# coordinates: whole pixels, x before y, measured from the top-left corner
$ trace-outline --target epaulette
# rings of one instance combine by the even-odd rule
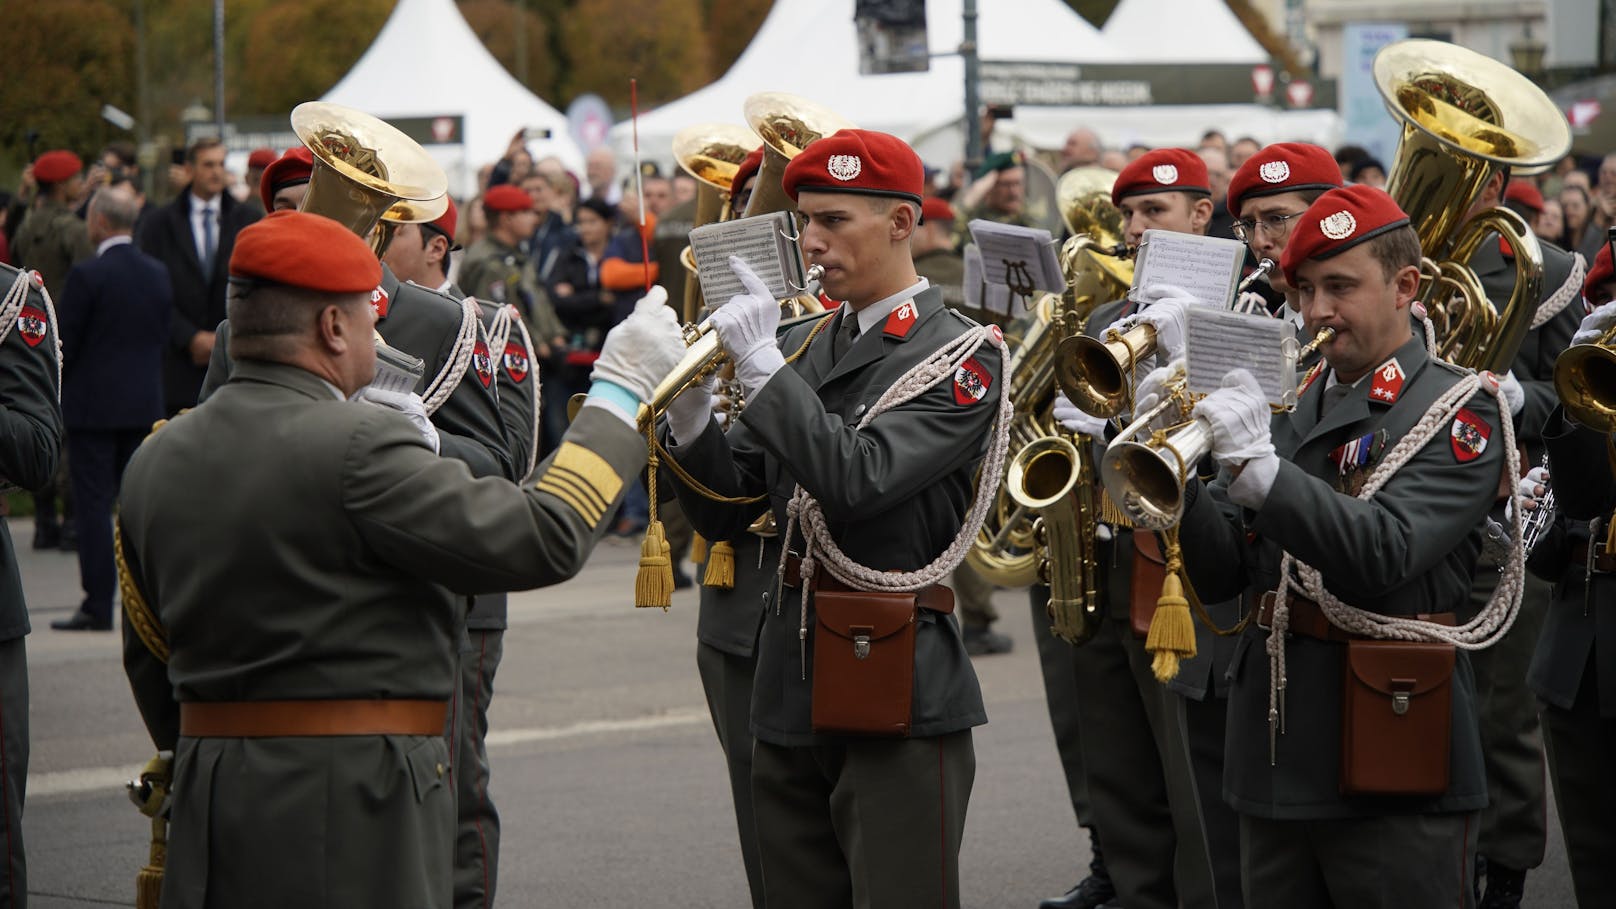
[[[982,324],[966,314],[954,308],[945,306],[943,309],[964,323],[968,329],[972,329],[983,326]]]

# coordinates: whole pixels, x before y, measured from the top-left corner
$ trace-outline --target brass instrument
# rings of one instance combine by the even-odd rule
[[[291,123],[295,134],[313,152],[314,162],[307,193],[299,210],[330,217],[362,238],[369,238],[379,256],[392,232],[375,228],[398,205],[396,223],[432,220],[446,210],[447,179],[441,167],[420,145],[386,122],[360,111],[327,102],[304,102],[292,110]]]
[[[800,97],[781,92],[763,92],[748,97],[744,103],[744,115],[750,127],[762,140],[765,150],[752,195],[744,214],[748,217],[778,211],[796,211],[796,206],[783,190],[783,172],[788,162],[814,141],[854,125],[826,107]]]
[[[1060,258],[1068,284],[1064,293],[1042,295],[1029,313],[1026,331],[1011,360],[1009,390],[1015,411],[1010,430],[1010,448],[1017,452],[993,508],[966,559],[983,577],[1002,586],[1026,586],[1040,579],[1052,586],[1051,613],[1055,633],[1077,644],[1089,636],[1084,623],[1098,603],[1091,589],[1097,572],[1094,536],[1098,510],[1093,499],[1093,474],[1085,445],[1074,445],[1051,415],[1055,377],[1054,353],[1060,340],[1078,332],[1093,308],[1125,291],[1132,278],[1132,263],[1118,257],[1121,218],[1108,199],[1115,173],[1102,168],[1084,168],[1068,173],[1059,184],[1062,213],[1074,236],[1063,245]],[[1060,489],[1077,490],[1076,497],[1050,496]]]
[[[1139,415],[1107,446],[1100,468],[1102,480],[1110,497],[1137,527],[1158,532],[1176,526],[1182,517],[1185,482],[1197,463],[1211,451],[1211,428],[1202,419],[1192,418],[1170,429],[1156,432],[1144,441],[1134,441],[1155,419],[1171,408],[1188,409],[1187,379],[1181,371],[1167,385],[1158,404]],[[1297,353],[1298,362],[1334,338],[1335,329],[1324,327]]]
[[[1605,433],[1616,432],[1616,326],[1602,334],[1596,341],[1574,345],[1559,355],[1555,363],[1554,380],[1556,391],[1568,414],[1580,424]]]
[[[734,178],[744,160],[761,142],[748,128],[737,125],[716,123],[693,126],[680,131],[673,140],[673,153],[680,167],[698,181],[696,208],[693,225],[699,227],[727,219]],[[702,309],[702,296],[693,254],[688,244],[680,256],[686,271],[684,302],[684,321],[696,322]]]
[[[1386,189],[1409,216],[1424,253],[1420,298],[1437,329],[1439,355],[1457,365],[1501,373],[1509,369],[1541,298],[1542,248],[1520,215],[1499,206],[1468,216],[1482,190],[1495,175],[1517,169],[1544,167],[1562,158],[1570,148],[1570,126],[1556,105],[1530,80],[1501,63],[1472,50],[1439,41],[1414,39],[1392,43],[1377,53],[1372,67],[1376,83],[1390,112],[1403,128]],[[1511,245],[1517,270],[1514,293],[1502,308],[1489,301],[1468,261],[1494,231]]]

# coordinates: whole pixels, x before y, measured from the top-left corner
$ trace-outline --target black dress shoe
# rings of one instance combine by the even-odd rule
[[[966,651],[970,656],[1001,654],[1012,652],[1014,644],[1013,639],[1006,635],[995,632],[986,626],[969,626],[963,629],[963,637]]]
[[[111,619],[101,620],[81,610],[68,618],[51,622],[51,627],[56,630],[73,631],[110,631],[112,627]]]
[[[1519,909],[1524,893],[1525,871],[1514,869],[1489,861],[1486,867],[1485,891],[1478,905],[1478,909]]]
[[[674,586],[676,590],[681,590],[690,588],[694,585],[694,581],[691,575],[680,566],[676,566],[673,571]]]
[[[1116,892],[1110,879],[1090,875],[1061,896],[1044,900],[1039,903],[1039,909],[1095,909],[1114,904]]]

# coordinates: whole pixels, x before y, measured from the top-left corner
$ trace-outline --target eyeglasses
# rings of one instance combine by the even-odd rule
[[[1278,214],[1266,215],[1259,219],[1242,219],[1234,221],[1232,226],[1235,237],[1243,242],[1249,242],[1253,239],[1256,230],[1260,228],[1272,238],[1284,237],[1290,229],[1290,222],[1301,216],[1302,212],[1282,215]]]

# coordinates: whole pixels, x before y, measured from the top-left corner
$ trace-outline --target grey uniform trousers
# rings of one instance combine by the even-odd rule
[[[5,861],[0,866],[0,908],[23,909],[27,904],[27,877],[22,823],[29,756],[29,693],[25,637],[18,637],[0,643],[0,811],[4,811]]]
[[[756,656],[738,656],[697,641],[697,666],[716,734],[725,755],[744,867],[754,908],[763,909],[764,893],[752,797],[753,739],[750,729],[750,713]]]
[[[494,905],[497,883],[500,831],[499,815],[488,794],[489,766],[485,743],[488,727],[488,706],[492,696],[493,680],[503,652],[503,631],[470,629],[459,653],[459,685],[449,719],[453,778],[455,783],[457,823],[454,852],[454,906],[458,909],[485,909]]]

